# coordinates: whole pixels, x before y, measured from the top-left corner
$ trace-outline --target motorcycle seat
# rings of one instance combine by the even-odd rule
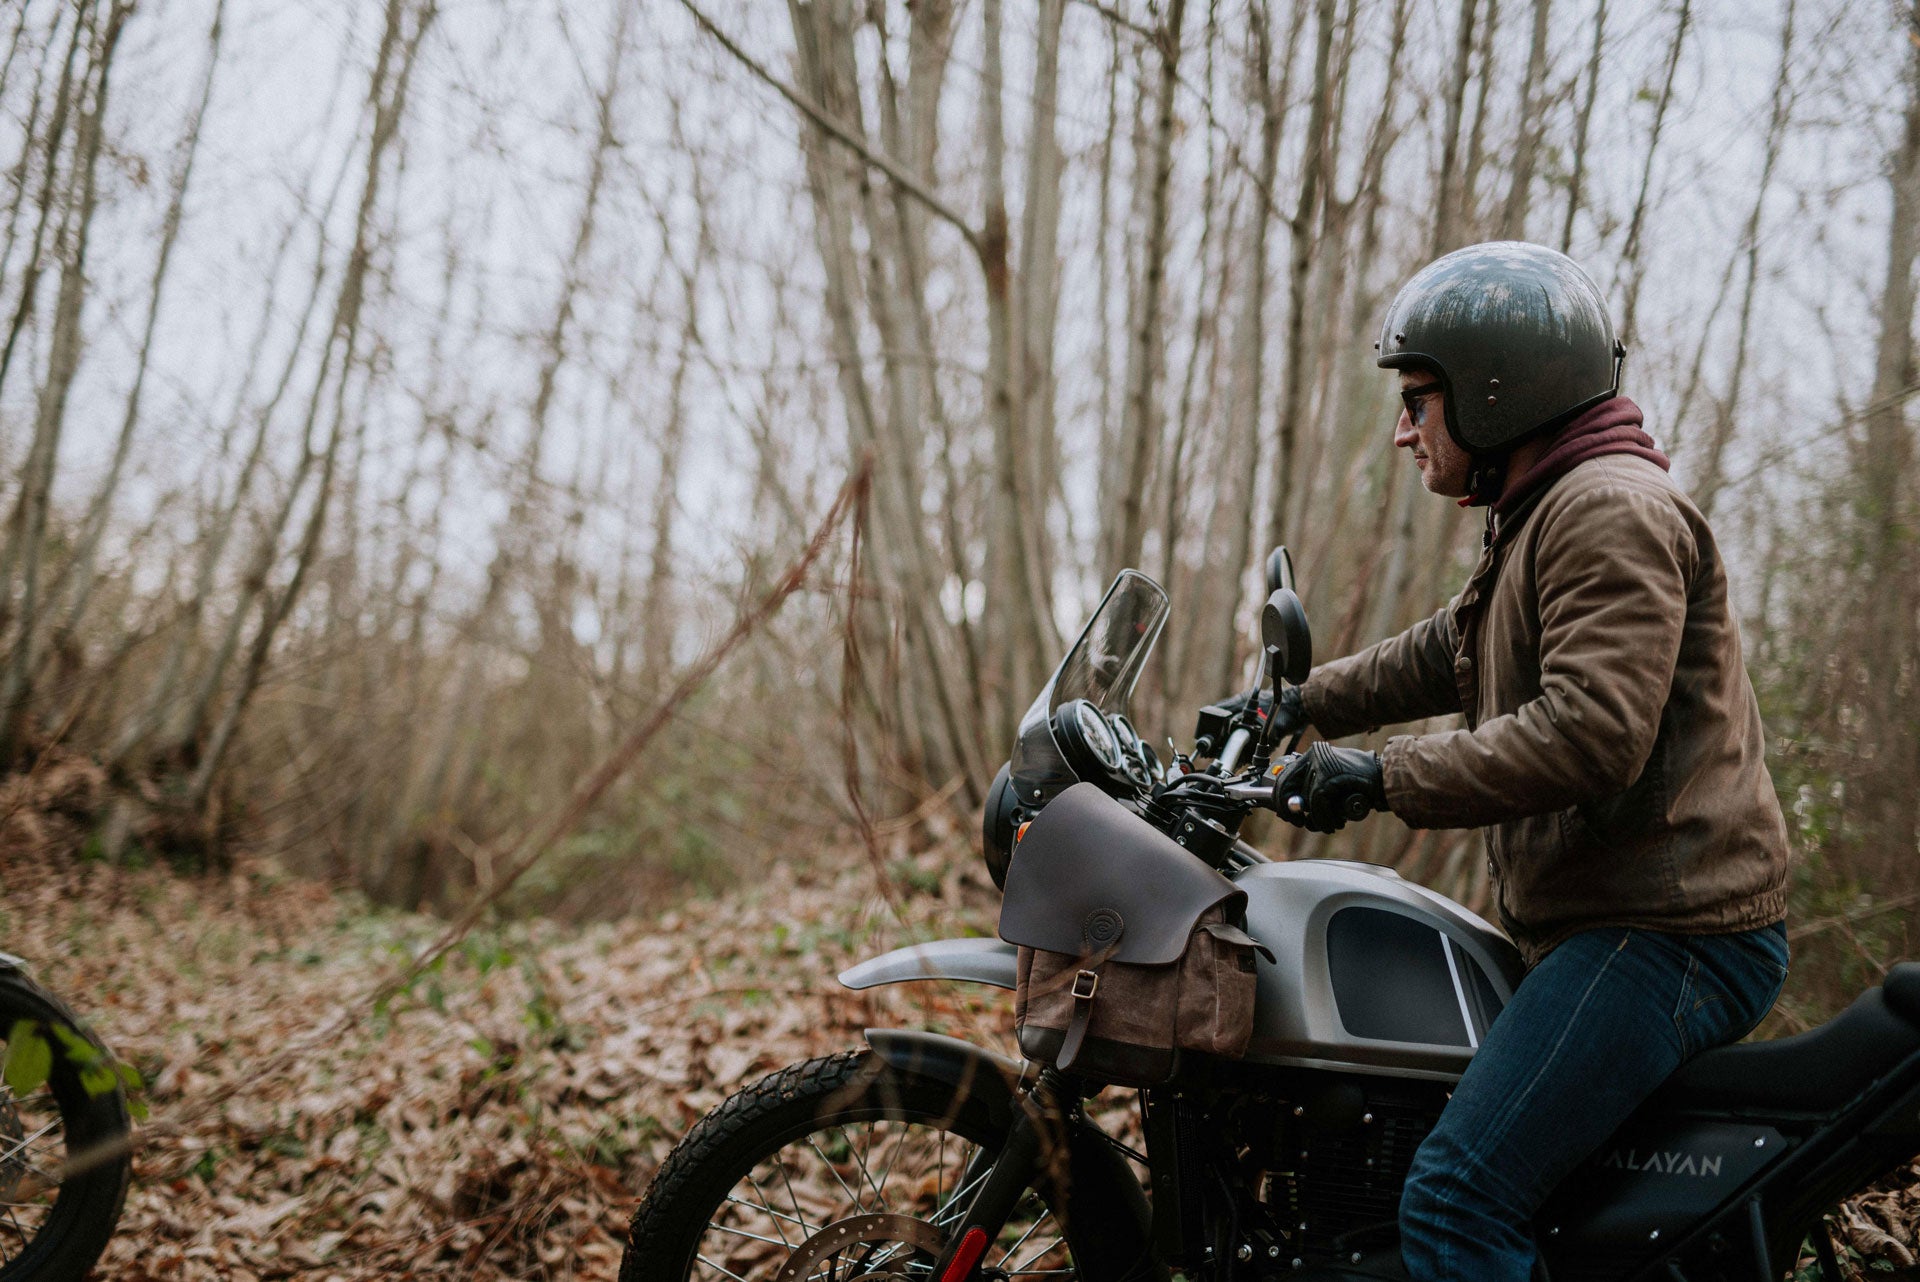
[[[1920,962],[1895,964],[1883,985],[1865,992],[1839,1015],[1806,1033],[1770,1041],[1739,1043],[1706,1051],[1682,1066],[1656,1094],[1657,1107],[1775,1111],[1822,1114],[1837,1110],[1920,1048]]]

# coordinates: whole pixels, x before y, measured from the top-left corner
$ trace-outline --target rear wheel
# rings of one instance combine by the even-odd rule
[[[961,1096],[946,1082],[892,1069],[864,1050],[808,1061],[780,1071],[735,1095],[699,1122],[664,1161],[635,1215],[620,1275],[621,1282],[854,1282],[919,1282],[927,1277],[974,1190],[982,1183],[1005,1134],[982,1099]],[[1070,1238],[1039,1193],[1029,1189],[981,1264],[1012,1279],[1077,1278]]]
[[[84,1277],[104,1249],[118,1221],[130,1173],[130,1126],[125,1098],[110,1056],[61,1002],[17,970],[0,971],[0,1062],[12,1062],[7,1078],[29,1086],[20,1093],[0,1079],[0,1282],[67,1282]]]

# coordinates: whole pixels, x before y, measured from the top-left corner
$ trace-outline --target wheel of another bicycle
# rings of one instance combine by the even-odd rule
[[[792,1065],[739,1092],[697,1123],[663,1163],[634,1216],[620,1274],[623,1282],[915,1282],[925,1279],[1005,1136],[981,1100],[962,1098],[945,1082],[889,1068],[867,1051],[853,1051]],[[1039,1191],[1029,1190],[980,1264],[1011,1279],[1075,1278],[1072,1242]]]
[[[111,1071],[111,1060],[63,1003],[18,971],[0,972],[0,1063],[13,1047],[17,1029],[49,1049],[52,1063],[45,1082],[20,1097],[0,1080],[0,1282],[78,1282],[93,1267],[114,1232],[124,1201],[131,1166],[129,1114],[116,1076],[109,1085],[98,1070]],[[88,1060],[96,1070],[87,1082]]]

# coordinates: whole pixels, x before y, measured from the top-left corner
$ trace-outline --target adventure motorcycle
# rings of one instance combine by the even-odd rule
[[[89,1273],[114,1232],[124,1202],[131,1166],[130,1120],[124,1068],[64,1003],[31,978],[22,959],[0,952],[0,1126],[0,1282],[77,1282]]]
[[[1087,1279],[1401,1278],[1395,1218],[1410,1160],[1524,969],[1508,938],[1455,902],[1374,865],[1334,860],[1270,862],[1236,836],[1247,813],[1300,803],[1275,794],[1278,717],[1263,725],[1256,698],[1202,711],[1194,752],[1163,767],[1125,718],[1126,701],[1169,614],[1166,593],[1142,574],[1124,571],[1021,723],[1013,756],[989,795],[984,832],[988,864],[1001,884],[1025,825],[1070,788],[1082,800],[1095,784],[1142,842],[1175,841],[1244,891],[1244,932],[1260,944],[1251,1039],[1242,1058],[1183,1053],[1164,1081],[1138,1090],[1144,1153],[1094,1123],[1082,1102],[1111,1082],[1058,1070],[1060,1043],[1022,1041],[1026,1063],[932,1032],[869,1029],[866,1048],[793,1065],[743,1089],[697,1123],[659,1169],[633,1219],[621,1282],[699,1279],[900,1282],[1078,1276]],[[1689,1062],[1555,1193],[1537,1218],[1541,1276],[1555,1282],[1777,1282],[1810,1235],[1826,1279],[1842,1278],[1822,1217],[1835,1203],[1920,1154],[1920,963],[1903,963],[1829,1024],[1792,1038],[1712,1049]],[[853,966],[839,978],[854,989],[934,977],[1016,988],[1016,947],[1000,939],[954,939],[896,950]],[[1262,682],[1304,681],[1312,645],[1284,549],[1269,559]],[[1073,857],[1090,881],[1128,836],[1111,823]],[[1058,911],[1070,927],[1089,901],[1068,887]]]

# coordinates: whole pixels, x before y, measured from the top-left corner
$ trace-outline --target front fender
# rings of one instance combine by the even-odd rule
[[[1065,1205],[1058,1210],[1065,1225],[1081,1225],[1083,1230],[1070,1233],[1081,1277],[1091,1282],[1169,1282],[1169,1270],[1153,1257],[1150,1231],[1151,1213],[1144,1191],[1128,1162],[1093,1123],[1077,1110],[1071,1122],[1068,1144],[1070,1177]],[[1029,1066],[953,1037],[915,1030],[869,1029],[863,1035],[876,1054],[892,1068],[934,1078],[981,1099],[998,1126],[1009,1122]]]
[[[965,938],[941,940],[903,947],[856,964],[837,976],[844,986],[857,990],[894,983],[931,979],[946,979],[980,983],[1011,990],[1016,987],[1016,948],[996,938]]]

